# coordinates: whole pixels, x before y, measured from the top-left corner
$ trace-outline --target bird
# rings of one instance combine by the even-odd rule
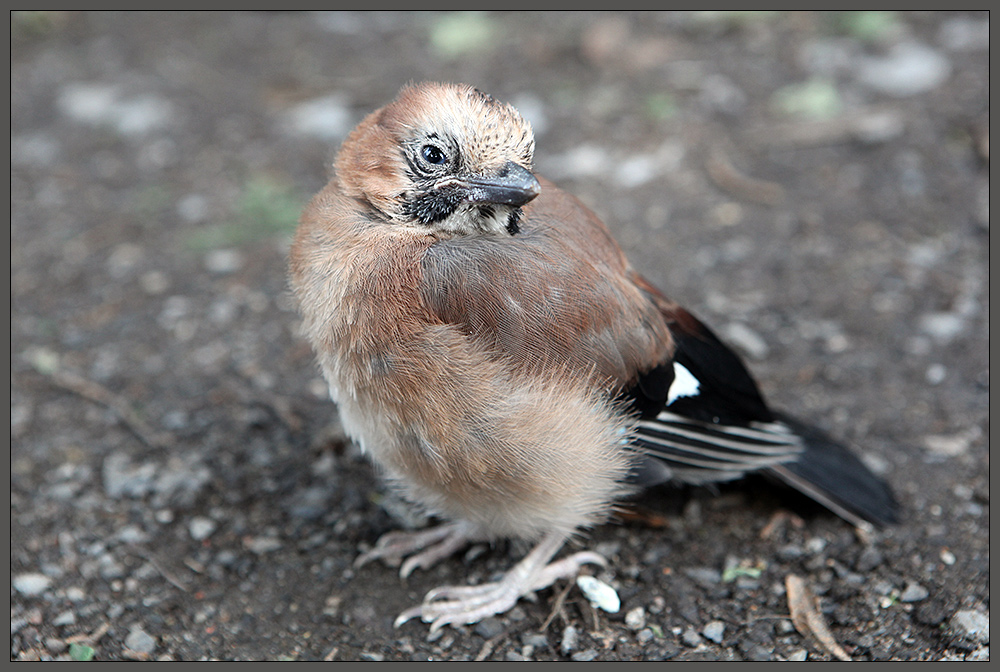
[[[310,343],[346,431],[405,498],[442,522],[425,530],[388,532],[356,559],[358,567],[374,560],[400,565],[401,576],[430,567],[471,543],[509,539],[528,541],[531,550],[498,580],[476,585],[447,585],[429,591],[421,603],[399,614],[395,626],[417,618],[437,629],[473,623],[508,610],[521,598],[577,575],[584,565],[606,565],[604,557],[586,549],[555,559],[567,542],[612,519],[622,503],[644,489],[663,483],[712,484],[758,472],[803,492],[859,528],[897,523],[900,508],[890,487],[845,446],[813,426],[771,409],[744,363],[706,325],[634,269],[604,223],[578,199],[534,172],[535,139],[531,126],[514,107],[465,83],[408,83],[391,102],[367,115],[341,144],[329,183],[305,206],[289,252],[289,281],[298,304],[302,334]]]

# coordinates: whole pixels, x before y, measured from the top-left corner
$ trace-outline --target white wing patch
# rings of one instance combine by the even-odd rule
[[[673,365],[674,369],[674,379],[669,389],[666,404],[669,405],[681,397],[690,397],[697,396],[700,391],[700,383],[696,377],[685,367],[676,361]]]

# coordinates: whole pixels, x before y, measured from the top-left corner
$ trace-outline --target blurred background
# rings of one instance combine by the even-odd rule
[[[856,660],[988,658],[989,531],[989,14],[964,12],[358,13],[91,13],[11,12],[11,659],[779,659],[831,658],[790,625],[783,578],[794,572],[810,580],[835,636]],[[860,447],[867,462],[893,484],[906,511],[903,525],[865,538],[827,514],[757,483],[653,495],[646,522],[600,528],[590,539],[613,563],[600,576],[618,589],[624,605],[618,616],[596,612],[574,588],[547,625],[558,588],[508,614],[428,640],[419,623],[392,630],[394,615],[439,583],[484,580],[510,563],[506,545],[478,549],[401,583],[390,567],[351,568],[357,549],[399,524],[418,524],[345,439],[298,323],[286,282],[286,252],[301,208],[328,179],[337,144],[364,115],[389,101],[404,83],[426,79],[468,82],[518,107],[536,130],[536,170],[578,196],[605,220],[639,271],[698,315],[746,357],[771,402]]]

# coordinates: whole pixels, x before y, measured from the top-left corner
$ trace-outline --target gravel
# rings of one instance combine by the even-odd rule
[[[43,11],[11,14],[11,660],[474,660],[827,660],[832,657],[790,625],[784,581],[792,573],[806,580],[834,637],[857,660],[981,660],[989,658],[989,14],[984,12],[812,13],[420,13],[103,13]],[[304,203],[328,180],[335,145],[354,124],[411,79],[463,80],[520,105],[536,122],[537,167],[605,218],[635,268],[740,348],[773,404],[858,447],[899,494],[904,520],[890,529],[863,532],[757,478],[710,488],[659,489],[637,498],[635,514],[579,535],[578,542],[610,559],[594,577],[614,589],[623,607],[617,614],[594,608],[576,584],[561,583],[476,626],[443,629],[432,638],[418,621],[394,629],[393,618],[436,586],[491,581],[524,555],[518,544],[481,544],[401,581],[396,567],[352,564],[383,532],[428,520],[400,504],[340,427],[289,296],[286,271],[289,240]],[[731,165],[728,182],[711,169]]]

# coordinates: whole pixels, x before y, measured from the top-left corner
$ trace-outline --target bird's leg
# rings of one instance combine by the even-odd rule
[[[569,578],[575,576],[583,564],[606,565],[605,559],[594,552],[580,552],[555,562],[549,562],[565,542],[566,535],[553,533],[543,538],[527,556],[516,565],[499,581],[475,586],[443,586],[430,591],[421,605],[403,612],[395,621],[396,628],[416,616],[431,624],[431,633],[448,624],[471,624],[495,614],[502,613],[513,607],[519,598],[547,587],[560,578]]]
[[[473,541],[478,541],[480,537],[472,526],[462,522],[454,522],[423,530],[407,532],[401,531],[390,532],[380,537],[375,547],[359,556],[354,563],[354,567],[360,567],[375,559],[382,559],[388,564],[395,566],[401,563],[400,576],[405,579],[415,568],[427,569]]]

